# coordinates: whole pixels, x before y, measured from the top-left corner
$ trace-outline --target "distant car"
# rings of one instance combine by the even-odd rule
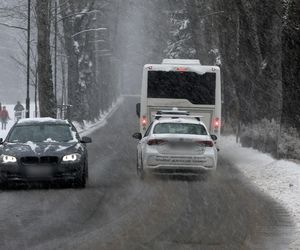
[[[72,123],[65,120],[46,118],[34,118],[32,119],[20,119],[10,130],[5,140],[0,139],[0,181],[2,185],[6,185],[12,182],[32,182],[49,181],[53,182],[57,181],[72,182],[75,187],[81,188],[85,187],[88,176],[88,154],[86,144],[91,142],[91,138],[87,137],[80,137]]]
[[[174,173],[195,173],[211,171],[216,169],[218,156],[215,142],[218,138],[214,135],[210,135],[203,122],[201,122],[199,118],[190,116],[187,114],[176,114],[173,112],[165,112],[166,116],[159,112],[152,124],[150,124],[143,137],[141,133],[135,133],[133,137],[140,140],[137,147],[137,171],[140,177],[143,178],[147,172],[154,172],[171,174]]]

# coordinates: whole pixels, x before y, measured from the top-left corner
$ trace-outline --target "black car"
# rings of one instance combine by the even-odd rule
[[[74,126],[71,122],[64,120],[48,118],[34,118],[32,119],[22,119],[15,124],[9,132],[5,140],[0,139],[0,172],[1,184],[4,186],[11,182],[36,182],[45,181],[56,182],[60,181],[72,183],[76,187],[81,188],[85,187],[88,176],[88,156],[86,144],[91,142],[91,138],[87,137],[80,137]]]

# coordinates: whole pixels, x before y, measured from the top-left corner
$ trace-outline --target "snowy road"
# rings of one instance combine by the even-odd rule
[[[287,211],[278,204],[257,191],[230,162],[226,154],[220,154],[220,164],[215,176],[207,179],[199,180],[183,178],[168,179],[156,177],[141,181],[137,178],[135,171],[136,141],[131,138],[131,134],[137,131],[137,123],[135,113],[135,105],[137,98],[125,98],[124,103],[109,119],[107,125],[92,134],[94,143],[89,146],[90,166],[90,178],[88,187],[84,190],[64,189],[52,189],[8,190],[0,192],[0,249],[130,249],[185,249],[286,249],[292,239],[293,231]]]

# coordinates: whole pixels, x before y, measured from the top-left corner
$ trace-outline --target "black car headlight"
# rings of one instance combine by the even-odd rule
[[[67,163],[68,162],[76,162],[80,161],[81,155],[77,153],[72,153],[74,154],[70,154],[63,156],[62,161],[63,162]]]
[[[13,156],[7,155],[1,155],[0,160],[1,158],[1,162],[6,164],[7,163],[15,163],[17,162],[17,158]]]

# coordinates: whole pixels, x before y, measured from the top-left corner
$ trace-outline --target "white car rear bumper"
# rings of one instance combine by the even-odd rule
[[[144,159],[143,166],[145,170],[193,170],[191,171],[200,170],[215,170],[217,164],[215,158],[205,155],[201,156],[195,155],[190,155],[186,156],[180,155],[167,155],[155,154],[151,154]]]

